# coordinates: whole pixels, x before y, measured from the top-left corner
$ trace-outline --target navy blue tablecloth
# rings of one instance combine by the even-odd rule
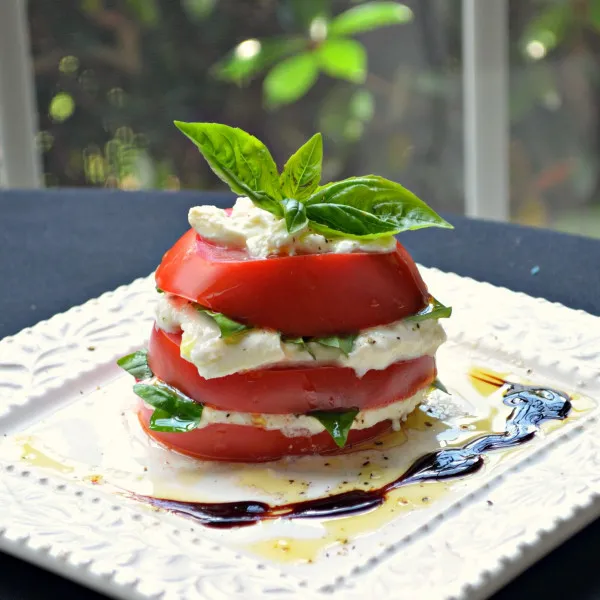
[[[187,227],[187,208],[194,204],[206,203],[224,206],[231,203],[231,195],[189,192],[172,193],[150,192],[129,193],[103,190],[70,190],[39,191],[0,191],[0,338],[17,333],[21,329],[150,272],[156,267],[163,253]],[[456,227],[455,232],[431,229],[403,234],[401,240],[420,263],[510,288],[600,315],[600,241],[511,225],[449,217]],[[596,522],[541,561],[496,595],[493,600],[528,598],[587,600],[600,597],[600,576],[597,569],[597,556],[600,539],[600,522]],[[92,600],[101,596],[0,552],[0,599],[23,600],[52,597],[77,600]]]

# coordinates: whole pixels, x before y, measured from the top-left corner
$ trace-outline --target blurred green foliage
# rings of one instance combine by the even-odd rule
[[[367,52],[363,44],[348,37],[386,26],[408,23],[413,17],[411,8],[397,2],[369,2],[353,7],[332,17],[327,3],[305,0],[308,10],[304,6],[303,21],[309,20],[303,36],[292,35],[276,39],[249,39],[240,43],[214,67],[215,74],[223,80],[242,84],[271,67],[264,80],[263,89],[267,105],[273,107],[293,102],[303,97],[315,83],[320,72],[335,78],[363,84],[367,74]]]
[[[268,144],[280,166],[288,155],[316,131],[322,131],[326,148],[323,181],[371,171],[402,182],[441,210],[463,210],[461,24],[460,0],[371,1],[367,0],[61,0],[60,4],[46,0],[28,0],[40,125],[37,141],[43,153],[47,185],[104,185],[125,188],[211,188],[219,185],[194,148],[172,127],[172,120],[225,122],[252,132]],[[557,214],[599,201],[600,192],[600,0],[509,0],[511,194],[514,214],[523,222],[545,225]]]

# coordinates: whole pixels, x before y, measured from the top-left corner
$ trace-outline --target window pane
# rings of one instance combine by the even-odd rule
[[[29,10],[40,121],[39,143],[43,149],[46,185],[103,185],[127,189],[150,188],[218,188],[220,184],[193,147],[172,125],[172,120],[214,121],[242,127],[268,143],[279,165],[316,130],[325,135],[325,180],[372,172],[400,181],[441,210],[463,211],[460,0],[415,0],[380,13],[358,0],[294,0],[249,2],[245,0],[73,0],[61,2],[60,10],[46,0],[29,0]],[[355,11],[336,23],[335,16],[349,10]]]
[[[598,109],[600,102],[600,1],[574,2],[566,0],[510,0],[511,74],[510,93],[511,127],[511,217],[518,222],[600,237],[600,182],[599,159],[600,125]]]

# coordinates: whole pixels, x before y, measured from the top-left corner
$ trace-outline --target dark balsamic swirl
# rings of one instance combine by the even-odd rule
[[[503,403],[515,407],[507,419],[505,432],[481,436],[458,448],[447,448],[426,454],[415,461],[409,469],[397,479],[379,488],[367,490],[353,490],[320,498],[275,506],[259,501],[243,501],[216,503],[189,502],[132,494],[132,498],[192,519],[207,527],[224,528],[248,526],[261,521],[282,518],[288,519],[333,518],[365,513],[383,505],[388,493],[402,486],[416,483],[446,480],[468,475],[478,471],[484,466],[484,455],[489,452],[513,447],[531,440],[537,432],[541,423],[548,420],[565,420],[571,409],[571,401],[565,393],[552,389],[523,386],[506,382],[508,387],[503,396]]]

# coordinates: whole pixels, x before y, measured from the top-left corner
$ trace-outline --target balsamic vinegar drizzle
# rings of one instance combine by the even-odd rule
[[[179,501],[129,493],[132,498],[192,519],[207,527],[218,528],[228,528],[252,525],[261,521],[283,518],[289,519],[308,518],[335,518],[365,513],[383,505],[388,493],[402,486],[419,482],[428,482],[450,479],[475,473],[484,466],[484,455],[491,451],[510,448],[531,440],[539,429],[539,425],[545,420],[564,420],[571,410],[571,401],[565,392],[545,388],[524,386],[506,381],[488,374],[471,376],[497,387],[508,386],[503,395],[503,403],[515,407],[507,419],[505,432],[481,436],[458,448],[447,448],[426,454],[415,461],[405,473],[395,480],[379,488],[367,490],[353,490],[320,498],[273,506],[261,501],[243,501],[216,503]]]

